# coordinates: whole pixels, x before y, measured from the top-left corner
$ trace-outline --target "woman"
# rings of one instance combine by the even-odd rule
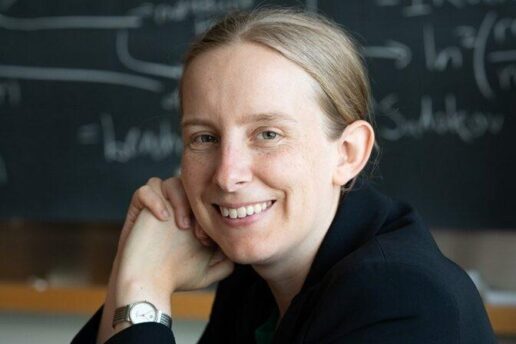
[[[495,341],[478,293],[465,273],[441,254],[422,222],[410,207],[387,198],[357,177],[367,163],[374,145],[374,132],[368,120],[370,99],[368,82],[361,60],[351,39],[334,24],[321,17],[288,10],[259,10],[254,12],[230,14],[208,31],[188,52],[181,86],[182,126],[184,145],[181,177],[162,182],[155,178],[135,194],[121,236],[104,306],[75,338],[75,342],[106,341],[110,343],[174,342],[170,328],[170,294],[175,291],[201,288],[218,281],[217,294],[209,322],[200,343],[302,343],[372,342],[383,343],[487,343]],[[193,222],[187,219],[191,207]]]

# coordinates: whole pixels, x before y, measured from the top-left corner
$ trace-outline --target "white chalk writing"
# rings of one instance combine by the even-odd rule
[[[129,34],[127,30],[121,30],[117,32],[116,45],[116,49],[119,60],[128,68],[134,71],[166,78],[179,79],[182,73],[182,65],[176,65],[174,66],[138,60],[132,57],[128,49]]]
[[[496,43],[500,44],[506,41],[508,35],[513,36],[511,37],[516,37],[516,19],[506,17],[498,20],[493,29],[493,33]]]
[[[78,143],[82,145],[97,144],[101,139],[101,135],[99,125],[95,123],[91,123],[93,124],[88,124],[80,126],[77,131],[77,139]]]
[[[192,15],[195,17],[210,16],[216,14],[221,14],[233,9],[245,9],[249,8],[254,4],[254,0],[227,0],[223,1],[207,0],[179,0],[173,4],[163,3],[153,4],[148,2],[134,8],[129,11],[130,14],[152,19],[156,24],[161,25],[171,22],[177,22],[185,20],[187,16]]]
[[[500,85],[502,90],[507,91],[513,88],[513,87],[516,88],[516,65],[508,65],[510,66],[503,67],[498,73]]]
[[[447,95],[444,100],[444,109],[440,110],[434,110],[433,99],[429,96],[422,96],[419,115],[416,119],[408,118],[397,109],[398,96],[394,94],[390,94],[377,103],[378,115],[388,119],[389,124],[380,128],[379,133],[385,139],[392,141],[396,141],[405,137],[418,139],[424,135],[430,133],[441,135],[451,134],[456,135],[465,143],[469,143],[476,139],[484,136],[488,134],[497,134],[502,130],[504,122],[505,116],[501,114],[490,113],[479,111],[470,111],[458,108],[457,103],[456,96],[452,94]]]
[[[464,67],[465,53],[469,52],[472,59],[472,72],[476,85],[482,96],[488,99],[494,99],[496,95],[495,89],[507,87],[507,78],[511,78],[510,72],[502,72],[503,77],[499,76],[498,80],[489,79],[487,71],[488,65],[491,65],[516,61],[516,50],[512,49],[488,51],[487,48],[490,37],[495,37],[494,41],[503,41],[507,38],[508,32],[512,32],[513,21],[508,18],[498,19],[498,14],[494,11],[489,11],[484,16],[478,28],[468,25],[459,25],[453,29],[455,35],[458,39],[457,45],[449,45],[445,47],[440,47],[436,39],[433,25],[428,24],[423,27],[423,40],[425,61],[425,65],[428,70],[434,72],[441,72],[451,69],[460,69]],[[514,26],[516,31],[516,23]]]
[[[495,23],[497,16],[495,12],[488,12],[484,18],[478,31],[474,49],[473,62],[473,66],[475,79],[480,90],[484,97],[489,98],[494,98],[494,92],[489,83],[487,76],[485,64],[485,56],[486,46],[490,31]]]
[[[7,105],[16,106],[21,103],[21,91],[19,82],[12,80],[6,80],[4,81],[0,81],[0,105]]]
[[[162,160],[168,157],[172,154],[179,156],[182,151],[182,142],[181,137],[172,131],[170,122],[166,121],[160,122],[158,133],[148,129],[144,130],[137,127],[130,128],[125,135],[124,139],[120,140],[116,138],[115,129],[112,116],[104,113],[101,117],[101,124],[104,152],[104,157],[107,162],[119,162],[123,163],[135,158],[147,156],[156,161]]]
[[[13,65],[0,65],[0,77],[21,79],[44,80],[98,83],[119,85],[141,89],[153,92],[160,92],[162,88],[162,83],[156,80],[145,77],[112,71],[87,69],[64,68],[37,67]]]
[[[0,13],[0,28],[11,30],[31,31],[44,30],[80,29],[111,29],[134,28],[140,27],[142,23],[141,18],[134,16],[122,16],[118,17],[108,16],[69,16],[57,17],[17,18],[5,16]]]
[[[399,7],[403,16],[408,17],[423,16],[432,14],[434,10],[446,7],[451,7],[460,10],[468,7],[481,6],[494,6],[506,3],[513,0],[407,0],[375,0],[378,7]]]
[[[164,95],[161,100],[161,106],[164,110],[171,111],[178,111],[180,106],[179,91],[178,87],[172,91],[168,93],[164,94]]]
[[[505,51],[495,51],[490,53],[489,56],[489,60],[492,62],[509,62],[516,61],[516,50],[507,50]]]
[[[388,40],[384,46],[365,46],[363,49],[363,55],[369,58],[391,59],[395,61],[395,65],[398,69],[402,69],[406,67],[411,61],[412,57],[412,53],[410,48],[406,45],[402,43],[392,40]]]
[[[433,26],[428,25],[423,28],[423,40],[424,44],[426,67],[431,71],[442,71],[448,68],[449,65],[455,68],[461,68],[463,64],[463,58],[462,53],[458,47],[447,47],[437,51]]]

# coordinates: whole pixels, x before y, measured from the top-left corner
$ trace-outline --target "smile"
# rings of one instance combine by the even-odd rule
[[[261,213],[267,209],[272,205],[273,201],[265,201],[267,202],[262,202],[241,207],[237,208],[228,208],[219,206],[219,210],[223,217],[234,219],[239,218],[244,218],[252,215]]]

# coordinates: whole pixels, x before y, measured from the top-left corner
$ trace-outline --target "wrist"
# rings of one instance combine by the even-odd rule
[[[168,290],[164,290],[148,282],[146,284],[139,281],[127,281],[117,285],[117,289],[115,301],[115,308],[122,307],[136,302],[147,301],[153,304],[156,308],[165,313],[171,315],[171,310],[170,298],[173,291]]]
[[[166,326],[171,330],[172,324],[172,320],[170,315],[157,308],[155,305],[148,301],[141,301],[132,303],[116,309],[113,318],[112,325],[115,333],[116,333],[132,325],[144,323],[159,323]]]

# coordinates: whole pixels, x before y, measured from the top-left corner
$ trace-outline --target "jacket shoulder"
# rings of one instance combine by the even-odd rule
[[[455,290],[448,285],[448,281],[437,273],[439,269],[425,266],[425,253],[419,259],[413,255],[391,256],[390,248],[383,247],[381,239],[375,238],[334,266],[324,278],[314,292],[316,301],[310,322],[310,329],[307,333],[308,341],[320,342],[321,338],[326,338],[323,342],[330,343],[345,339],[351,342],[377,342],[386,343],[413,342],[436,343],[467,343],[471,342],[494,343],[494,338],[478,295],[471,295],[468,300],[479,306],[477,313],[471,317],[478,323],[474,330],[466,328],[472,321],[466,321],[462,301]],[[448,265],[446,260],[438,264]],[[473,342],[466,339],[477,337]],[[434,257],[438,260],[446,258]]]
[[[337,265],[323,281],[318,291],[319,296],[313,314],[311,325],[314,335],[313,339],[327,338],[327,342],[344,338],[368,341],[389,342],[389,338],[394,342],[432,342],[460,343],[458,327],[451,325],[457,322],[458,315],[454,298],[437,284],[412,266],[379,260],[375,261],[370,260],[350,268],[338,269]]]

